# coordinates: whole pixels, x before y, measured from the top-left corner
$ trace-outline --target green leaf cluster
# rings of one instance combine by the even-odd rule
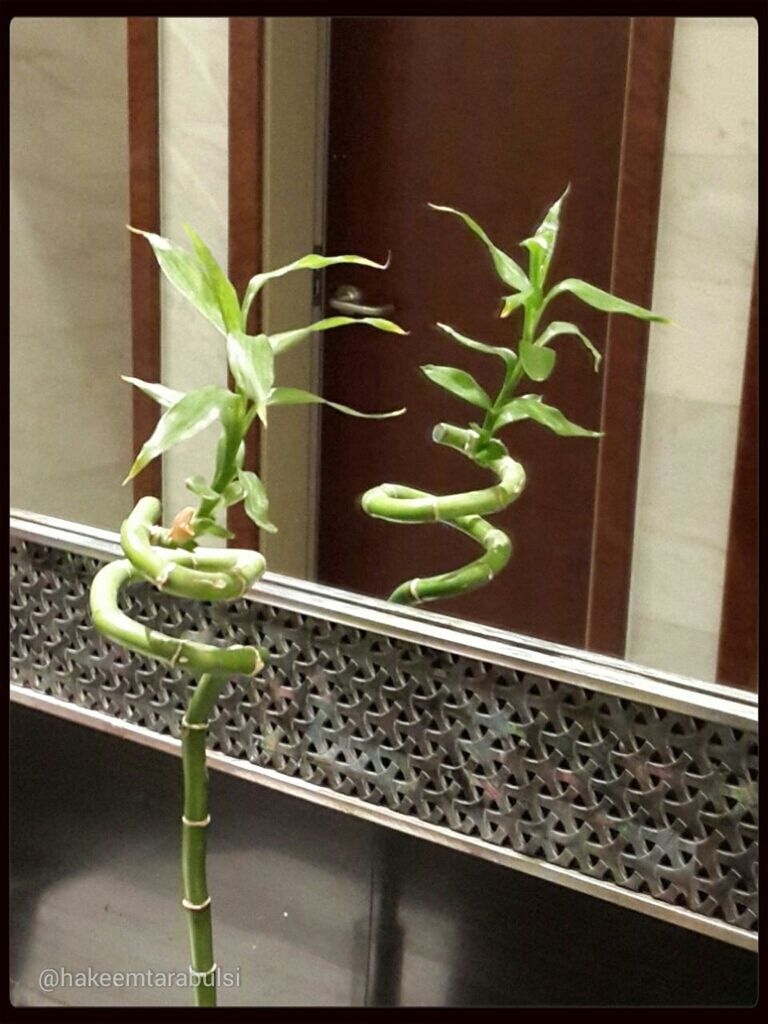
[[[596,372],[602,355],[575,323],[554,320],[540,330],[541,320],[550,303],[560,295],[569,293],[587,305],[606,313],[627,315],[647,321],[670,323],[664,317],[579,279],[568,278],[548,288],[548,278],[556,248],[563,204],[568,194],[568,187],[549,209],[534,234],[520,243],[528,255],[527,271],[515,260],[496,245],[481,226],[464,212],[445,206],[430,205],[433,209],[456,215],[480,241],[490,256],[493,267],[500,280],[514,291],[502,297],[501,319],[509,318],[515,311],[522,310],[522,327],[516,349],[492,345],[469,338],[447,324],[437,323],[438,329],[461,346],[502,359],[504,366],[504,378],[493,400],[469,373],[456,367],[427,365],[420,367],[428,379],[453,395],[485,411],[485,420],[479,428],[482,445],[486,445],[501,428],[522,420],[531,420],[564,437],[599,437],[600,432],[583,428],[569,421],[560,410],[544,403],[542,395],[531,394],[514,398],[514,393],[525,377],[537,384],[545,382],[553,372],[556,362],[556,351],[548,346],[559,336],[571,336],[578,340],[593,359]]]
[[[127,376],[123,378],[159,404],[164,410],[150,438],[144,443],[124,482],[133,478],[158,456],[216,423],[221,429],[213,478],[210,482],[197,475],[187,480],[185,485],[201,500],[192,521],[196,537],[208,534],[228,538],[229,532],[215,520],[217,512],[242,501],[247,515],[262,529],[273,532],[276,528],[269,518],[268,501],[264,485],[256,474],[244,469],[245,437],[256,416],[266,425],[270,406],[323,403],[340,412],[357,417],[377,419],[400,415],[404,409],[381,413],[364,413],[300,389],[275,386],[276,357],[319,332],[361,323],[387,333],[406,334],[396,323],[380,318],[330,317],[304,327],[271,335],[247,333],[247,318],[254,299],[268,282],[296,270],[318,270],[337,264],[355,264],[384,270],[388,266],[357,255],[325,256],[310,254],[283,267],[253,276],[248,283],[242,300],[206,244],[190,226],[184,226],[191,243],[191,252],[156,234],[129,228],[147,239],[164,276],[224,338],[229,369],[234,383],[234,390],[210,385],[185,393]]]

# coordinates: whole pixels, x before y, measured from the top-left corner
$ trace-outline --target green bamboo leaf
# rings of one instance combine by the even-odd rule
[[[460,369],[452,367],[431,365],[423,365],[420,370],[434,383],[460,398],[485,410],[490,409],[492,403],[488,395],[469,373]]]
[[[555,407],[544,404],[539,395],[529,395],[514,399],[505,406],[497,420],[497,429],[514,422],[526,419],[530,419],[546,427],[561,436],[574,437],[598,437],[603,435],[599,432],[590,431],[575,424],[568,420],[561,411]]]
[[[570,189],[569,185],[558,200],[551,206],[542,222],[531,237],[524,240],[521,245],[529,250],[531,263],[530,277],[540,288],[546,278],[553,255],[559,229],[561,206]]]
[[[592,343],[579,329],[576,325],[568,322],[558,321],[551,322],[534,343],[538,346],[544,346],[557,336],[568,334],[578,337],[586,348],[592,354],[594,361],[594,368],[597,373],[601,358],[601,354]]]
[[[244,506],[246,513],[253,522],[262,529],[268,532],[277,532],[277,528],[268,518],[268,501],[265,488],[262,482],[256,474],[250,471],[240,470],[237,477],[243,488],[244,494]]]
[[[164,407],[170,407],[182,398],[185,393],[164,386],[158,383],[154,384],[145,382],[137,378],[123,375],[121,379],[137,387],[146,395]]]
[[[509,455],[507,448],[502,442],[495,438],[492,438],[480,446],[479,446],[475,453],[475,457],[479,465],[488,465],[491,461],[496,461]]]
[[[542,395],[528,394],[519,397],[506,404],[496,418],[494,430],[497,430],[512,423],[530,418],[527,409],[529,402],[542,402]]]
[[[149,440],[145,443],[135,461],[124,483],[133,478],[155,458],[172,447],[190,438],[216,421],[236,411],[242,400],[227,389],[215,386],[206,386],[199,389],[189,392],[163,414]]]
[[[386,269],[389,264],[389,259],[384,265],[363,257],[354,255],[346,255],[329,257],[316,254],[309,254],[281,268],[255,275],[248,283],[242,305],[241,315],[243,325],[247,322],[248,313],[254,299],[264,285],[269,281],[294,271],[303,269],[316,270],[339,264],[354,264],[372,267],[376,269]]]
[[[344,414],[360,418],[371,419],[385,419],[401,415],[406,411],[404,408],[383,413],[364,413],[301,389],[285,387],[272,388],[267,404],[274,405],[324,404]]]
[[[579,279],[565,279],[554,286],[545,299],[545,305],[558,295],[565,292],[571,293],[590,306],[604,312],[624,314],[648,321],[663,323],[671,323],[668,319],[632,303],[616,297],[605,291]]]
[[[239,479],[234,479],[223,490],[221,497],[226,508],[244,499],[245,491],[243,486]],[[242,469],[242,461],[237,468]]]
[[[430,203],[428,205],[434,210],[451,213],[461,218],[470,230],[483,242],[490,254],[498,276],[507,284],[523,292],[530,287],[530,282],[525,273],[515,260],[496,246],[477,222],[463,212],[446,206],[441,206]]]
[[[274,381],[274,353],[268,337],[264,335],[250,336],[238,331],[230,333],[227,337],[227,355],[230,369],[240,391],[250,399],[255,402],[261,416]]]
[[[371,326],[382,331],[404,335],[408,333],[396,324],[388,320],[374,317],[360,318],[341,316],[337,316],[318,321],[306,327],[271,335],[270,340],[275,354],[280,354],[309,337],[315,333],[342,326],[363,324]]]
[[[194,494],[206,500],[219,500],[221,496],[209,486],[205,478],[200,475],[193,475],[185,480],[185,487]]]
[[[231,481],[221,493],[215,492],[201,475],[196,475],[185,479],[185,485],[191,492],[204,499],[211,501],[223,502],[224,506],[228,507],[242,500],[244,496],[244,489],[238,480]]]
[[[184,224],[184,229],[192,243],[195,254],[202,269],[217,300],[225,327],[230,331],[237,331],[242,329],[239,303],[235,289],[205,243],[190,225]]]
[[[537,347],[529,341],[523,340],[520,345],[519,351],[520,355],[520,361],[525,372],[530,379],[539,382],[546,380],[554,369],[556,354],[552,349]]]
[[[247,411],[247,400],[238,394],[237,401],[222,409],[221,420],[222,431],[217,443],[212,481],[226,481],[232,479],[233,465],[237,469],[242,468],[245,454],[244,436],[250,426],[256,410]]]
[[[205,272],[196,257],[177,246],[168,239],[129,226],[129,230],[144,237],[149,241],[162,272],[178,291],[183,295],[223,334],[227,333],[218,299]]]
[[[530,295],[530,290],[526,290],[504,297],[502,309],[499,315],[502,319],[510,316],[512,312],[526,302]]]
[[[437,322],[436,326],[444,333],[463,346],[476,351],[497,356],[508,366],[515,362],[517,357],[513,351],[505,347],[495,346],[477,341],[469,338],[460,333],[448,325]]]
[[[232,539],[235,535],[226,528],[211,518],[205,517],[200,518],[195,518],[193,522],[196,537],[207,535],[225,539]]]

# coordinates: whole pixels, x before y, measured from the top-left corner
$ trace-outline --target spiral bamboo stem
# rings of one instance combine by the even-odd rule
[[[469,592],[487,583],[504,568],[512,554],[512,542],[504,531],[493,527],[483,516],[503,510],[519,497],[525,487],[525,473],[521,464],[511,458],[501,441],[494,440],[492,447],[485,445],[479,431],[441,423],[433,430],[433,441],[459,451],[477,465],[496,474],[499,483],[488,488],[441,496],[397,484],[383,484],[369,490],[362,496],[362,508],[371,516],[395,522],[408,523],[440,522],[468,535],[485,549],[483,555],[459,569],[426,578],[414,578],[406,581],[394,590],[389,599],[394,603],[412,605]]]
[[[275,386],[276,356],[326,330],[361,324],[392,334],[406,334],[397,324],[380,317],[331,316],[301,328],[270,335],[248,333],[249,309],[265,284],[295,271],[317,271],[329,266],[353,264],[384,270],[388,266],[358,255],[325,256],[314,252],[275,269],[255,274],[248,282],[242,299],[206,244],[190,225],[185,225],[192,252],[154,233],[130,227],[149,242],[166,280],[226,339],[226,356],[232,382],[230,387],[211,384],[185,392],[129,376],[123,378],[165,409],[135,458],[124,483],[136,477],[150,462],[218,421],[221,428],[212,480],[194,474],[184,482],[188,490],[200,498],[198,508],[181,508],[168,530],[158,526],[161,504],[153,496],[140,500],[121,528],[121,544],[126,557],[103,567],[92,581],[90,599],[93,623],[107,638],[132,651],[184,669],[198,681],[182,724],[182,757],[184,777],[184,808],[182,818],[183,905],[188,915],[193,970],[197,978],[196,1004],[213,1007],[216,998],[210,904],[205,873],[206,837],[209,822],[206,765],[208,721],[224,681],[234,675],[253,676],[262,669],[267,654],[262,647],[235,645],[223,648],[168,636],[134,621],[119,608],[120,592],[134,582],[147,581],[164,593],[198,601],[232,600],[242,595],[265,570],[265,558],[253,551],[198,548],[200,536],[233,537],[217,518],[224,510],[242,502],[246,515],[261,530],[275,532],[264,483],[254,471],[245,468],[245,436],[257,415],[266,428],[268,407],[326,403],[339,412],[362,418],[380,419],[403,414],[404,409],[381,413],[363,413],[299,388]]]
[[[92,619],[97,629],[111,640],[139,654],[146,655],[172,667],[181,666],[198,680],[182,723],[182,755],[184,790],[182,825],[182,854],[183,906],[187,915],[192,969],[196,977],[195,1000],[198,1006],[216,1006],[216,997],[211,910],[206,875],[207,832],[209,823],[206,748],[209,719],[222,686],[233,675],[254,675],[262,669],[267,653],[262,647],[235,645],[223,648],[169,636],[134,621],[117,606],[121,591],[134,582],[149,581],[161,591],[181,597],[210,601],[240,597],[264,571],[265,559],[256,552],[232,549],[195,549],[191,551],[173,546],[168,532],[156,526],[162,506],[155,497],[142,498],[123,524],[120,537],[126,558],[105,565],[93,580],[90,597]]]

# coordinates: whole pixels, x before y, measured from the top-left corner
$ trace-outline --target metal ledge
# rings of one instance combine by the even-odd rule
[[[245,595],[255,601],[266,602],[291,611],[321,617],[336,622],[516,670],[539,674],[600,692],[693,715],[756,732],[758,719],[757,695],[741,689],[647,668],[625,661],[424,610],[392,605],[385,601],[269,572]],[[122,557],[119,534],[53,518],[11,509],[10,536],[105,560]]]

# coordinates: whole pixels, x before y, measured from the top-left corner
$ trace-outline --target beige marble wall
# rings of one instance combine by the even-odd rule
[[[126,226],[128,215],[127,101],[125,21],[121,18],[16,18],[10,26],[11,310],[11,502],[14,506],[107,528],[116,528],[131,506],[131,490],[120,486],[132,459],[130,388],[119,379],[131,366],[129,247]]]
[[[228,226],[228,18],[179,18],[160,18],[159,33],[161,200],[162,234],[189,248],[182,224],[189,223],[207,243],[223,268],[227,267]],[[163,278],[162,289],[162,378],[165,385],[184,391],[215,383],[227,386],[226,342],[221,335]],[[163,496],[165,517],[198,500],[184,487],[184,479],[193,474],[211,475],[219,432],[215,426],[163,455]],[[205,539],[210,546],[218,542],[213,538]]]
[[[654,325],[650,339],[633,563],[627,657],[641,663],[710,680],[715,674],[733,474],[757,222],[757,23],[750,18],[678,18],[676,23],[653,302],[653,308],[675,319],[679,330]]]

